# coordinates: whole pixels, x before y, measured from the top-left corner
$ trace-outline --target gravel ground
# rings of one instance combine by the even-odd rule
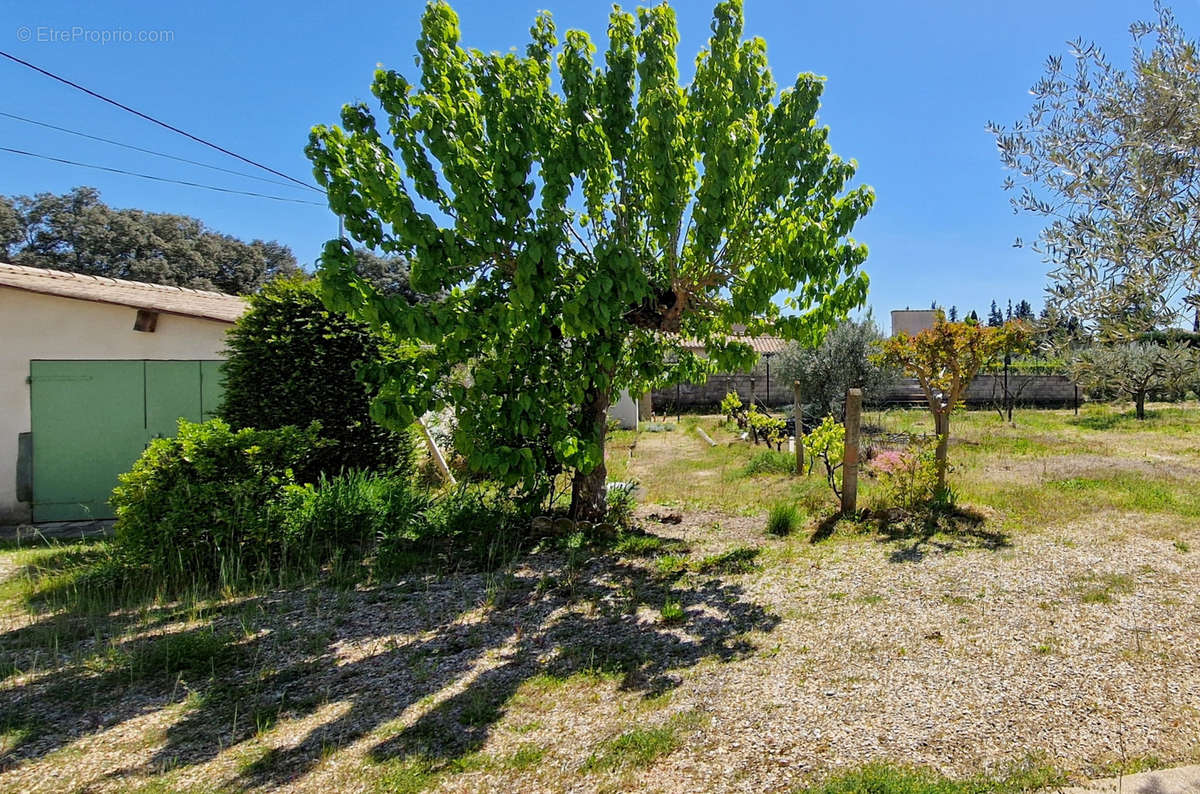
[[[764,537],[761,519],[691,512],[678,525],[647,523],[648,530],[686,543],[692,572],[665,576],[652,558],[591,558],[573,573],[559,553],[537,554],[506,575],[446,577],[351,591],[288,592],[236,604],[203,617],[219,629],[239,632],[239,663],[212,681],[192,675],[127,683],[98,678],[84,659],[48,672],[12,677],[0,686],[3,714],[36,714],[41,728],[0,765],[0,789],[7,791],[124,791],[166,771],[168,788],[375,791],[380,775],[442,770],[425,782],[441,791],[784,791],[834,770],[885,757],[964,775],[1036,757],[1081,776],[1105,764],[1152,755],[1166,763],[1187,761],[1200,752],[1200,551],[1200,529],[1128,515],[1100,514],[1078,523],[1011,539],[969,522],[951,534],[836,535],[822,542]],[[678,746],[646,767],[583,768],[614,737],[631,728],[674,725]],[[750,570],[731,573],[703,557],[739,548],[758,550]],[[669,597],[683,604],[686,621],[667,626],[658,611]],[[167,620],[147,631],[195,631],[200,624]],[[532,764],[514,760],[521,749],[537,748]],[[29,629],[13,622],[4,637]],[[103,682],[105,694],[86,694]]]

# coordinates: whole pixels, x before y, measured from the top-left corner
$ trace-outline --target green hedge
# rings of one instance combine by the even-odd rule
[[[312,470],[304,472],[301,479],[315,479],[319,473],[334,475],[343,470],[358,469],[408,474],[413,470],[416,443],[412,432],[396,433],[377,425],[369,416],[371,394],[355,375],[358,364],[381,361],[395,354],[391,346],[363,325],[325,309],[315,280],[298,277],[275,280],[249,298],[250,308],[227,335],[228,357],[224,367],[225,393],[220,415],[233,426],[271,429],[291,425],[304,427],[320,421],[320,437],[329,442],[312,457]]]

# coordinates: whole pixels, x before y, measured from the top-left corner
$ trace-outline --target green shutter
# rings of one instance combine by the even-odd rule
[[[181,418],[194,422],[201,421],[202,408],[201,387],[201,366],[199,361],[147,361],[145,394],[146,408],[146,421],[145,428],[148,439],[174,436]]]
[[[128,471],[152,437],[173,436],[180,418],[198,422],[211,417],[221,402],[220,361],[135,361],[32,361],[30,368],[32,429],[33,517],[35,522],[113,518],[108,499],[120,473]]]
[[[31,361],[31,407],[33,455],[33,519],[38,522],[113,517],[107,498],[116,482],[116,474],[126,470],[145,447],[145,364],[141,361]]]

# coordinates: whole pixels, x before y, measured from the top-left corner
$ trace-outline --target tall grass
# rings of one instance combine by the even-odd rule
[[[771,534],[779,536],[785,536],[799,529],[803,519],[802,513],[794,503],[777,503],[770,508],[766,526],[766,531]]]

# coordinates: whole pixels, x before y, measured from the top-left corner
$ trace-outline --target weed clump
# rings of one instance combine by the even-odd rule
[[[788,535],[799,529],[802,519],[801,511],[792,503],[780,503],[771,507],[767,518],[766,531],[770,534],[781,536]]]

